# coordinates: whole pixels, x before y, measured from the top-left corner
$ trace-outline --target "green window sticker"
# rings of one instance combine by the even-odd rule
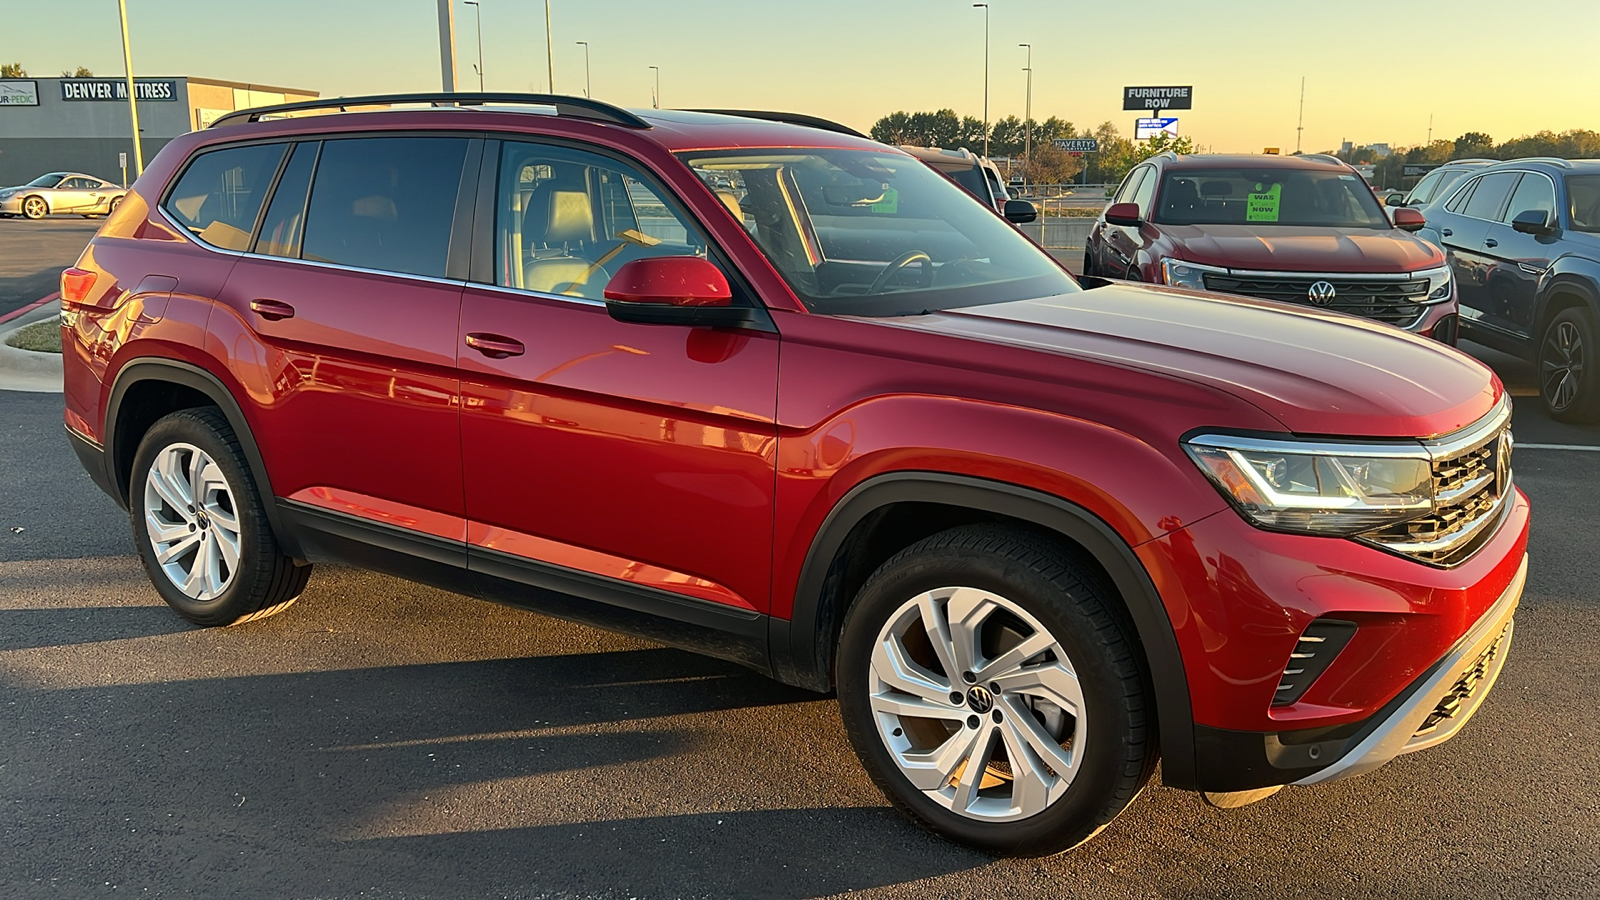
[[[1261,184],[1257,182],[1255,191],[1247,195],[1247,222],[1277,222],[1279,218],[1279,208],[1282,187],[1280,183],[1273,183],[1269,189],[1263,190]]]
[[[875,213],[896,214],[898,205],[898,191],[891,187],[884,190],[881,198],[870,206],[871,211]]]

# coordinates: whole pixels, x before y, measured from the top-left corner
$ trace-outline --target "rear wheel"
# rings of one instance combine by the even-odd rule
[[[25,198],[22,205],[22,212],[25,217],[32,220],[42,219],[48,212],[48,205],[42,197],[36,195]]]
[[[164,600],[186,619],[205,626],[233,625],[265,617],[287,608],[303,592],[312,568],[298,565],[279,550],[238,441],[225,417],[215,408],[183,410],[159,419],[144,436],[135,457],[130,489],[130,510],[136,545],[148,576]]]
[[[936,833],[989,852],[1026,855],[1057,853],[1094,836],[1133,800],[1150,776],[1156,757],[1149,695],[1130,639],[1111,612],[1111,597],[1060,548],[1027,531],[999,526],[969,526],[934,535],[886,561],[862,589],[848,615],[841,637],[837,669],[841,712],[852,744],[881,790],[910,818]]]
[[[1591,316],[1582,308],[1569,308],[1557,314],[1547,326],[1540,347],[1538,365],[1541,398],[1551,417],[1563,422],[1586,423],[1600,421],[1600,359],[1597,355],[1596,330]]]

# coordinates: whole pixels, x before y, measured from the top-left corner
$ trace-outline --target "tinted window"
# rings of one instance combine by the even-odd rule
[[[1566,181],[1570,204],[1569,214],[1573,228],[1587,232],[1600,232],[1600,175],[1567,176]]]
[[[1555,200],[1553,183],[1544,175],[1533,173],[1526,173],[1522,178],[1513,193],[1502,220],[1509,223],[1516,215],[1528,211],[1539,210],[1547,213],[1547,222],[1554,224],[1555,217]]]
[[[1147,169],[1142,180],[1134,192],[1130,201],[1138,205],[1142,217],[1148,218],[1151,213],[1151,202],[1157,182],[1157,178],[1154,170]]]
[[[275,188],[254,252],[270,255],[295,258],[299,256],[306,207],[313,169],[319,146],[318,142],[306,142],[297,145]]]
[[[169,193],[162,207],[201,241],[223,249],[242,250],[248,248],[258,211],[286,149],[285,144],[264,144],[230,148],[203,153],[193,161]]]
[[[1481,179],[1475,179],[1466,183],[1460,190],[1456,191],[1446,207],[1449,211],[1458,213],[1462,212]]]
[[[464,138],[418,137],[410,138],[368,138],[325,141],[316,168],[304,230],[302,258],[363,268],[436,277],[444,277],[456,202],[468,140]]]
[[[1245,166],[1207,169],[1185,168],[1164,174],[1159,209],[1154,211],[1153,221],[1171,224],[1219,224],[1308,226],[1387,229],[1391,225],[1365,181],[1347,169],[1324,167],[1309,169]]]
[[[1408,203],[1415,204],[1425,203],[1430,199],[1443,176],[1443,172],[1435,171],[1426,176],[1414,186],[1407,198]]]
[[[1113,202],[1117,203],[1126,202],[1132,202],[1132,197],[1138,187],[1139,182],[1144,176],[1148,169],[1144,167],[1133,169],[1125,179],[1113,198]]]
[[[622,265],[635,259],[663,256],[707,256],[707,241],[679,209],[629,167],[597,154],[536,144],[507,142],[502,149],[497,206],[497,284],[530,291],[601,300],[607,283]],[[725,187],[716,193],[732,210],[738,207],[731,181],[724,180]]]
[[[942,170],[965,189],[984,202],[988,201],[983,173],[978,166],[964,166],[959,168]]]
[[[1482,176],[1462,211],[1465,216],[1493,220],[1499,217],[1501,207],[1519,178],[1519,174],[1514,172],[1501,172]]]

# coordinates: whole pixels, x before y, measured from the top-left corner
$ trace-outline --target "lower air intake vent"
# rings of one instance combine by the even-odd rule
[[[1344,620],[1322,618],[1313,621],[1298,640],[1285,669],[1273,701],[1273,706],[1283,706],[1297,702],[1326,669],[1354,635],[1357,629],[1356,623]]]

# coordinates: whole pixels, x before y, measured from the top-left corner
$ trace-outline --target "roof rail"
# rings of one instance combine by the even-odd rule
[[[1162,158],[1169,159],[1174,161],[1178,161],[1178,156],[1173,150],[1166,150],[1158,153],[1154,154],[1152,158]]]
[[[1312,153],[1310,154],[1301,154],[1299,158],[1330,163],[1343,166],[1347,164],[1345,161],[1332,154],[1318,153]]]
[[[1569,160],[1563,158],[1547,156],[1534,156],[1501,161],[1508,163],[1518,163],[1537,162],[1550,164],[1560,166],[1566,168],[1571,168],[1571,164]]]
[[[558,116],[610,123],[630,128],[647,129],[652,126],[640,117],[619,107],[587,98],[548,94],[463,92],[459,93],[437,92],[343,97],[294,102],[239,110],[220,117],[211,124],[212,128],[231,123],[258,121],[264,116],[313,110],[347,111],[349,107],[394,104],[413,104],[428,103],[435,107],[464,107],[491,104],[509,104],[554,107]]]
[[[842,124],[810,115],[771,111],[724,109],[692,109],[684,111],[702,113],[741,117],[809,127],[870,140],[868,136]]]

